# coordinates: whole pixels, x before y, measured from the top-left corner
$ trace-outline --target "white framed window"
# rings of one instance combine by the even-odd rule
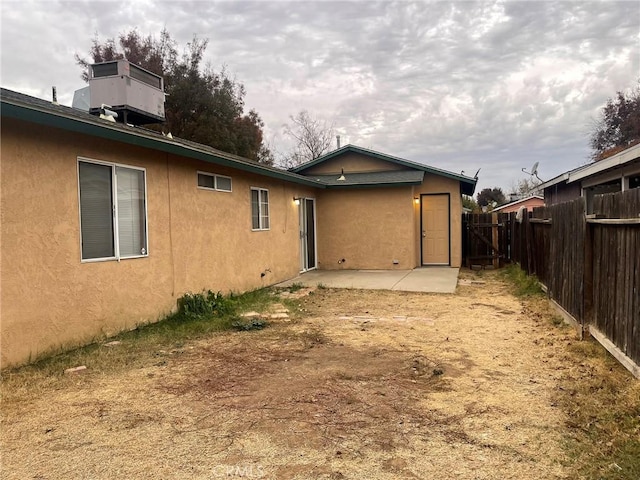
[[[231,177],[230,177],[198,171],[197,174],[198,187],[203,189],[220,191],[225,192],[232,192],[232,181]]]
[[[146,184],[146,170],[142,168],[78,158],[78,176],[79,194],[81,257],[82,261],[94,261],[144,257],[148,255]]]
[[[252,222],[252,230],[269,230],[270,226],[269,211],[269,193],[267,189],[251,187],[251,200]]]

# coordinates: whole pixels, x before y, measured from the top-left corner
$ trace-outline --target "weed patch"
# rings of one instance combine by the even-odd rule
[[[221,332],[232,330],[252,330],[264,328],[267,324],[258,320],[243,323],[236,312],[255,310],[265,310],[277,300],[269,289],[261,289],[238,295],[232,294],[227,296],[209,291],[195,294],[187,294],[179,299],[177,311],[168,315],[158,322],[140,325],[132,330],[120,333],[110,339],[120,342],[115,346],[110,347],[103,345],[104,339],[85,346],[42,358],[29,365],[13,369],[8,369],[2,372],[2,381],[11,379],[19,385],[21,378],[61,379],[65,369],[85,364],[90,371],[111,372],[145,365],[157,358],[159,351],[167,351],[180,350],[187,342],[199,339]]]
[[[297,282],[292,284],[288,287],[288,290],[289,292],[294,293],[304,288],[304,285],[301,283]]]
[[[209,290],[201,293],[187,293],[178,299],[177,303],[178,307],[178,316],[186,318],[196,318],[211,317],[215,315],[231,314],[233,310],[233,297],[225,298],[220,292],[216,293]]]
[[[260,330],[265,328],[268,324],[266,321],[258,319],[253,319],[249,320],[240,320],[232,322],[232,326],[235,330],[239,331],[243,331]]]
[[[514,293],[518,298],[540,296],[544,294],[541,288],[537,277],[533,275],[529,275],[516,264],[511,264],[502,269],[500,272],[506,280],[512,283],[515,287]]]

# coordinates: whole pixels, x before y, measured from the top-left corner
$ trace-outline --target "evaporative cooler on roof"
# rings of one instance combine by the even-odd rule
[[[126,60],[115,60],[91,65],[89,82],[90,94],[90,113],[100,114],[104,105],[108,105],[108,109],[118,113],[118,121],[131,124],[138,125],[163,122],[165,118],[164,102],[165,98],[163,81],[162,77],[133,64]]]

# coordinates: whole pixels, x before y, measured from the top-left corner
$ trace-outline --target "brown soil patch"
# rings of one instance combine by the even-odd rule
[[[523,306],[494,275],[484,274],[487,283],[459,286],[456,296],[396,292],[319,289],[302,300],[303,318],[275,324],[260,332],[226,333],[192,344],[145,367],[109,375],[91,370],[45,387],[33,386],[35,394],[13,398],[10,392],[3,404],[2,447],[3,478],[61,479],[76,478],[212,479],[221,478],[320,479],[526,479],[563,478],[560,444],[564,417],[551,398],[563,368],[561,351],[573,332],[554,329],[536,312]]]

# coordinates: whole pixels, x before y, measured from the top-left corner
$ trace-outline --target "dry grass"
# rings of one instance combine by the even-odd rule
[[[272,323],[271,328],[254,332],[211,332],[162,345],[132,341],[98,354],[105,361],[92,363],[84,375],[64,376],[52,366],[13,372],[3,384],[2,426],[3,478],[130,478],[159,479],[163,478],[384,479],[552,479],[578,475],[578,463],[587,459],[572,445],[575,419],[563,399],[571,397],[571,382],[582,381],[572,348],[585,349],[568,328],[554,328],[542,298],[521,301],[509,293],[512,289],[496,272],[462,273],[474,282],[458,288],[458,295],[435,295],[395,292],[319,289],[301,300],[297,319]],[[615,390],[606,389],[609,402],[622,402]]]
[[[622,367],[594,340],[570,344],[566,359],[574,365],[561,380],[558,386],[557,400],[567,415],[567,430],[565,447],[572,467],[572,479],[633,480],[640,478],[640,381],[635,379]]]
[[[594,339],[590,338],[584,341],[565,341],[562,351],[562,374],[559,379],[554,396],[554,402],[562,408],[566,416],[563,446],[566,456],[565,462],[569,478],[580,480],[594,479],[607,480],[640,480],[640,382],[625,369]],[[524,307],[529,316],[545,320],[562,332],[570,329],[543,298],[536,294],[536,289],[530,278],[525,278],[517,267],[512,267],[507,273],[509,280],[515,283],[523,299]]]

